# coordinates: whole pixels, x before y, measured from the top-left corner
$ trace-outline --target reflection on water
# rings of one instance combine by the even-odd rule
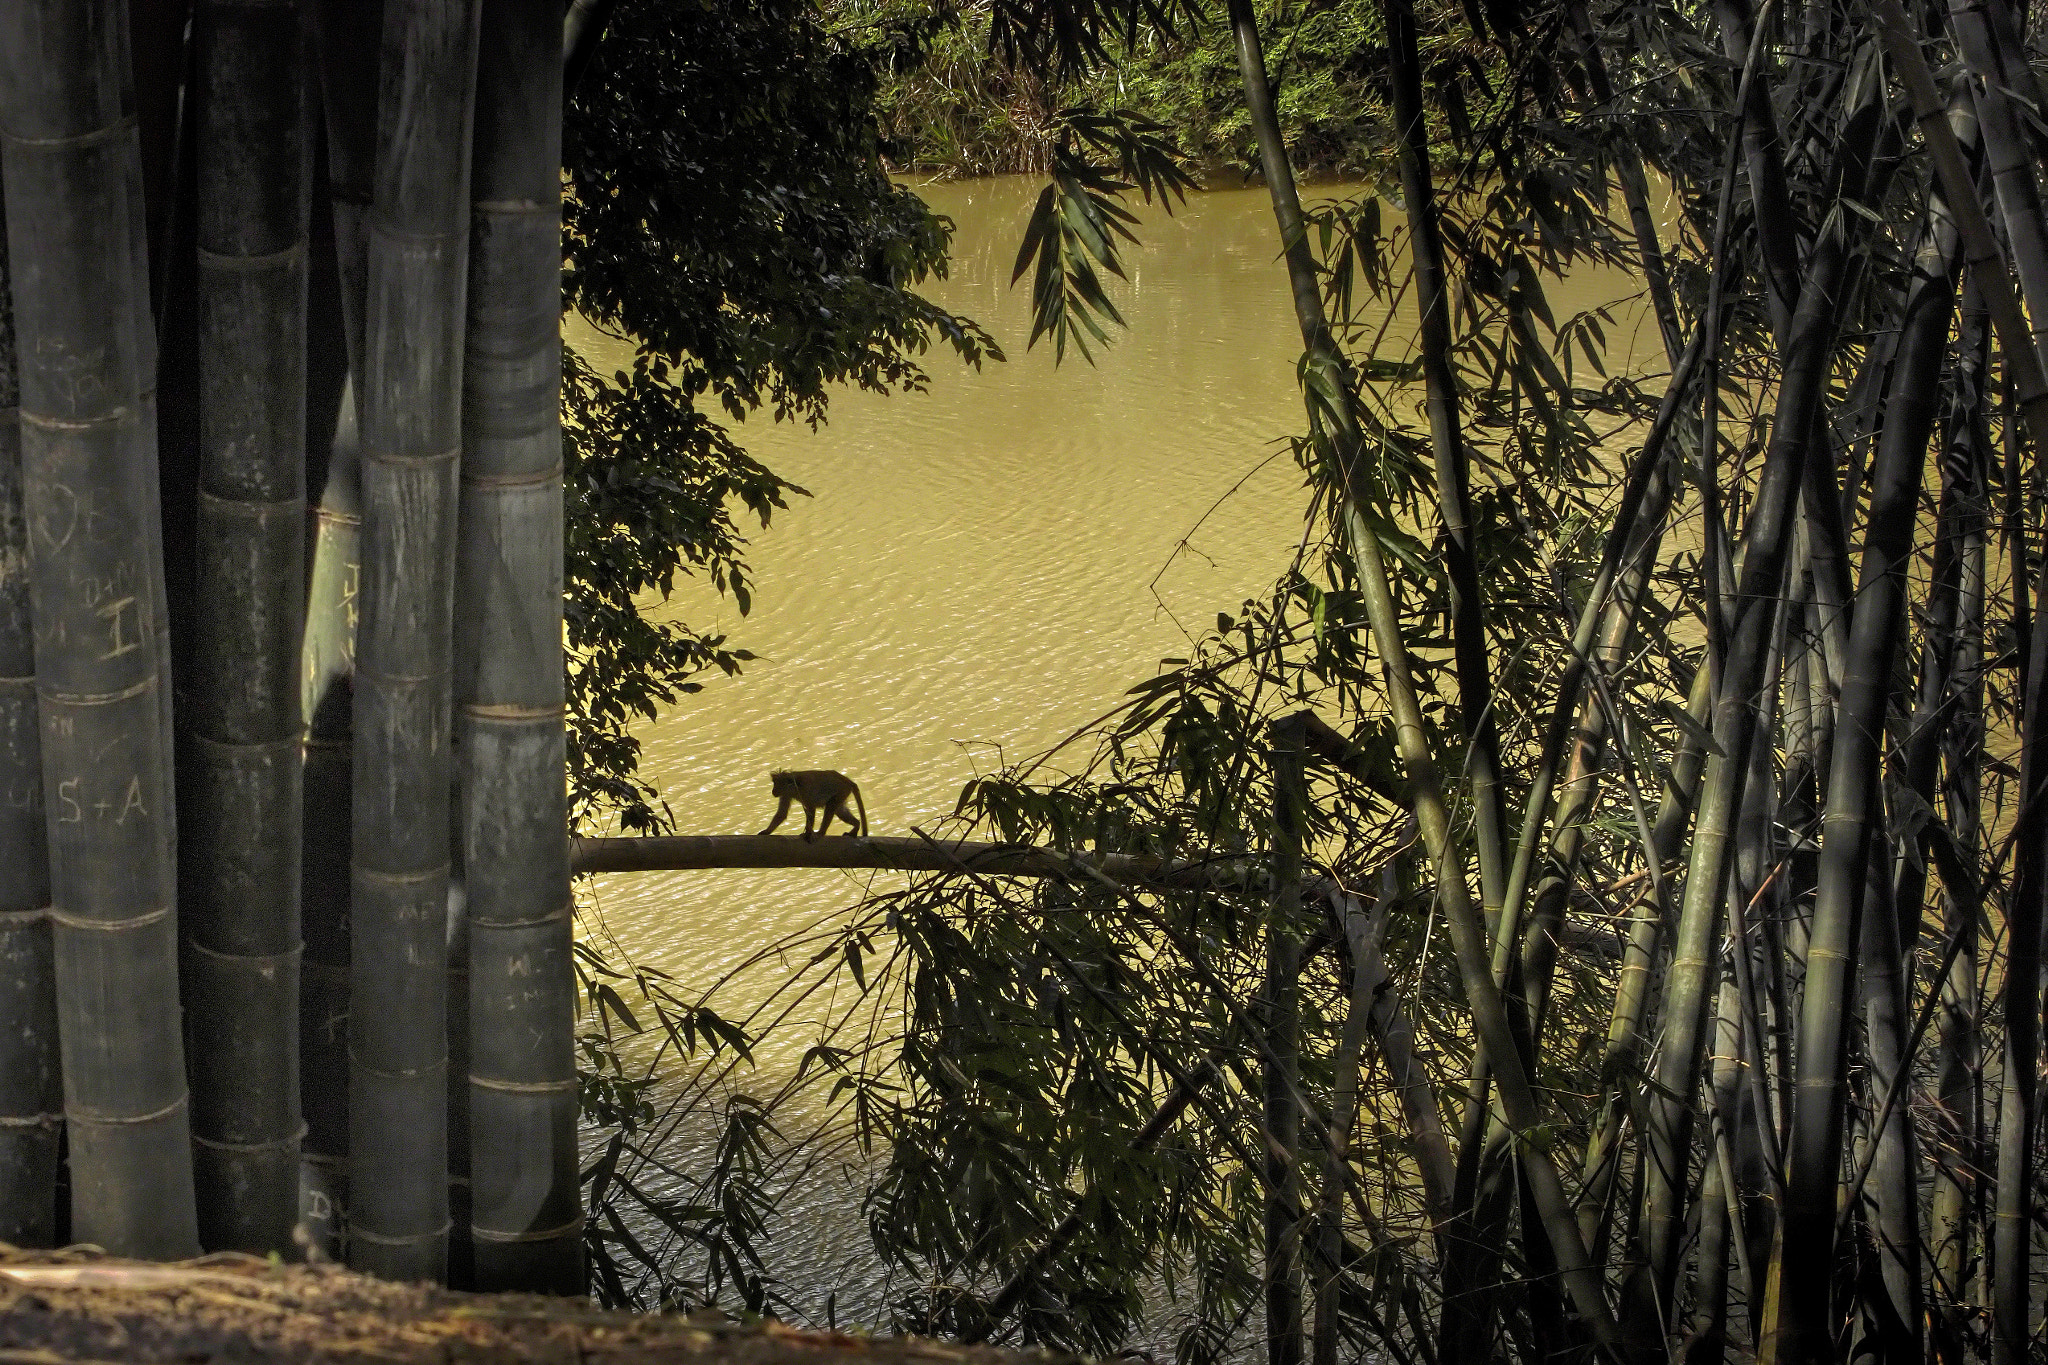
[[[764,658],[739,679],[718,680],[643,732],[644,762],[687,833],[753,832],[773,813],[766,774],[774,768],[840,768],[860,781],[875,833],[900,836],[949,814],[964,782],[1002,761],[1038,753],[1100,713],[1244,597],[1260,593],[1292,559],[1308,499],[1283,439],[1303,426],[1294,370],[1300,347],[1264,190],[1203,193],[1169,217],[1150,211],[1114,298],[1131,325],[1092,367],[1072,356],[1056,369],[1047,344],[1027,354],[1028,292],[1008,282],[1036,183],[1002,179],[920,189],[958,228],[952,277],[928,292],[984,324],[1011,357],[976,373],[935,352],[929,394],[840,394],[822,432],[758,421],[738,435],[771,468],[813,491],[753,539],[754,611],[744,619],[700,584],[680,589],[672,608],[695,625],[717,627]],[[804,870],[615,875],[600,881],[592,896],[606,926],[636,959],[669,971],[692,996],[770,941],[858,899],[870,874]],[[866,1237],[850,1183],[823,1170],[808,1182],[773,1261],[812,1309],[839,1286],[842,1319],[871,1318],[877,1285],[849,1286],[840,1268],[857,1262]],[[624,349],[583,329],[569,335],[603,371],[625,365]],[[781,1074],[812,1037],[769,1039],[762,1070]],[[1615,297],[1631,287],[1615,277],[1573,284]],[[1599,300],[1553,298],[1559,313]]]

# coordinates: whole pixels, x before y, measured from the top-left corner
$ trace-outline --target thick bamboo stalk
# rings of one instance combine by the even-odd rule
[[[1905,575],[1955,299],[1960,253],[1955,223],[1937,195],[1931,201],[1902,322],[1902,338],[1871,480],[1871,505],[1827,790],[1818,886],[1800,1024],[1797,1093],[1784,1216],[1774,1258],[1762,1351],[1769,1361],[1804,1361],[1828,1339],[1834,1244],[1833,1194],[1842,1162],[1847,1029],[1872,843],[1884,819],[1880,777],[1892,664],[1903,626]],[[1889,1037],[1873,1043],[1875,1064],[1901,1065],[1903,998],[1877,1000],[1872,1021],[1893,1026]],[[1902,990],[1895,973],[1866,983],[1865,990],[1896,997]],[[1896,924],[1879,924],[1875,937],[1898,952]],[[1911,1223],[1911,1200],[1893,1215]],[[1876,910],[1891,918],[1888,896]]]
[[[2038,1076],[2041,935],[2048,892],[2048,842],[2040,834],[2048,816],[2048,804],[2036,796],[2048,780],[2048,656],[2048,631],[2034,630],[2028,649],[2021,726],[2021,798],[2014,886],[2007,919],[2009,953],[2004,987],[2007,1030],[2000,1111],[1996,1215],[1991,1253],[1993,1365],[2019,1365],[2029,1353],[2030,1252],[2034,1133]],[[1898,0],[1873,0],[1874,19],[1913,107],[1965,245],[1975,284],[1986,301],[2007,365],[2013,392],[2037,451],[2048,449],[2048,379],[2007,275],[1998,242],[1977,201],[1967,158],[1942,114],[1943,104],[1912,27]]]
[[[1333,902],[1345,930],[1353,961],[1352,1008],[1366,1001],[1366,1028],[1382,1053],[1388,1081],[1402,1107],[1426,1204],[1435,1220],[1448,1216],[1455,1165],[1435,1094],[1416,1048],[1413,1027],[1401,1007],[1379,945],[1384,923],[1377,909],[1369,912],[1347,893],[1334,893]]]
[[[1987,321],[1973,285],[1966,282],[1956,357],[1950,368],[1946,390],[1950,405],[1938,462],[1940,478],[1929,588],[1918,613],[1924,618],[1915,704],[1897,746],[1892,779],[1932,807],[1940,781],[1941,758],[1958,689],[1953,667],[1959,644],[1957,634],[1966,506],[1982,497],[1975,482],[1976,441],[1982,422],[1989,338]],[[1928,879],[1925,858],[1900,857],[1894,875],[1894,900],[1903,943],[1917,943],[1922,925]]]
[[[1630,1099],[1639,1087],[1638,1071],[1649,1041],[1646,1035],[1655,965],[1664,930],[1663,908],[1647,895],[1638,903],[1618,974],[1601,1059],[1602,1100],[1583,1159],[1578,1217],[1583,1239],[1597,1262],[1608,1244],[1613,1196],[1621,1170],[1621,1139]],[[1688,736],[1671,762],[1651,836],[1650,857],[1661,866],[1677,855],[1694,806],[1707,755],[1704,746]],[[1704,732],[1711,719],[1712,692],[1710,671],[1703,667],[1695,672],[1686,709],[1694,727]]]
[[[1271,723],[1269,744],[1274,793],[1274,893],[1270,901],[1264,976],[1255,1017],[1264,1036],[1262,1109],[1266,1339],[1268,1365],[1301,1365],[1304,1356],[1303,1219],[1301,1180],[1297,1159],[1301,1136],[1299,975],[1301,968],[1301,944],[1296,925],[1302,902],[1301,876],[1307,809],[1305,736],[1302,718],[1289,715]]]
[[[2017,38],[1991,22],[1982,4],[1950,0],[1948,11],[1958,50],[1972,78],[1970,85],[1984,157],[2012,258],[2030,314],[2035,350],[2048,365],[2048,221],[2026,138],[2025,114],[2015,92],[2034,84],[2023,49],[2008,47],[2001,37]]]
[[[1972,164],[1949,120],[1949,102],[1941,95],[1919,45],[1916,31],[1897,0],[1872,0],[1872,16],[1894,70],[1905,88],[1950,210],[1954,214],[1974,284],[1982,295],[2006,362],[2013,397],[2037,449],[2048,449],[2048,371],[2031,341],[2025,314],[2012,287],[1998,238],[1978,201]]]
[[[1989,377],[1984,348],[1987,323],[1971,292],[1965,300],[1965,336],[1978,338],[1967,350],[1974,378],[1958,385],[1958,428],[1944,464],[1945,498],[1954,505],[1944,523],[1955,541],[1953,629],[1946,673],[1955,704],[1942,727],[1941,745],[1946,761],[1944,808],[1957,845],[1967,858],[1976,855],[1981,831],[1979,776],[1983,758],[1983,627],[1985,607],[1990,441],[1983,422]],[[1935,1271],[1936,1311],[1955,1332],[1959,1327],[1977,1241],[1974,1217],[1984,1162],[1979,1028],[1978,943],[1983,914],[1979,899],[1943,880],[1944,932],[1960,945],[1956,961],[1940,982],[1934,1129],[1935,1178],[1929,1217],[1929,1244]]]
[[[1792,322],[1801,294],[1798,222],[1793,212],[1785,172],[1784,144],[1771,99],[1771,83],[1758,65],[1756,78],[1744,78],[1737,97],[1743,114],[1743,141],[1759,245],[1763,259],[1763,285],[1775,340],[1783,348],[1790,339]],[[1761,29],[1770,16],[1768,2],[1761,21],[1751,10],[1747,0],[1715,0],[1713,10],[1727,58],[1732,62],[1755,65],[1753,53],[1766,38]]]
[[[1741,1229],[1737,1223],[1732,1154],[1734,1128],[1739,1121],[1742,1091],[1742,1016],[1737,988],[1731,973],[1723,976],[1718,993],[1709,1081],[1710,1129],[1698,1218],[1698,1267],[1692,1306],[1692,1339],[1684,1354],[1689,1365],[1720,1365],[1727,1349],[1728,1273],[1731,1256],[1742,1248]]]
[[[1482,900],[1491,932],[1506,896],[1509,871],[1508,829],[1501,783],[1498,731],[1492,704],[1491,647],[1486,635],[1466,448],[1461,429],[1457,381],[1451,365],[1451,306],[1430,166],[1416,20],[1410,0],[1380,0],[1387,36],[1388,70],[1418,313],[1418,342],[1443,537],[1439,544],[1449,590],[1451,629],[1461,727],[1466,740],[1464,767],[1469,786]],[[1234,8],[1247,9],[1246,0],[1235,0]]]
[[[469,208],[468,187],[478,15],[476,0],[389,0],[386,10],[374,201],[369,226],[362,399],[363,554],[354,700],[353,878],[351,913],[350,1265],[387,1278],[442,1281],[447,1273],[447,907],[450,831],[452,619]]]
[[[320,309],[309,309],[309,375],[341,376],[330,422],[308,436],[311,543],[303,651],[303,713],[307,727],[303,780],[301,1032],[301,1095],[307,1130],[304,1146],[304,1221],[318,1246],[336,1260],[346,1256],[348,1129],[349,906],[351,891],[352,690],[361,551],[360,413],[367,215],[374,175],[378,53],[382,28],[381,6],[322,0],[313,7],[325,153],[316,273],[313,280]]]
[[[201,435],[194,637],[185,689],[181,895],[186,941],[185,984],[193,1053],[195,1170],[203,1245],[212,1250],[291,1254],[298,1207],[301,1118],[298,1063],[299,893],[302,728],[300,686],[305,560],[306,299],[311,132],[302,17],[297,3],[202,0],[196,18],[200,78],[196,92]]]
[[[20,352],[25,506],[31,530],[31,576],[58,997],[72,1177],[73,1236],[123,1254],[172,1259],[197,1252],[188,1106],[179,1013],[174,850],[161,614],[164,599],[156,486],[152,335],[140,248],[139,155],[120,5],[26,0],[0,8],[0,129]]]
[[[584,1288],[576,1132],[578,1094],[573,1035],[575,995],[566,800],[562,635],[562,462],[559,418],[561,19],[557,0],[485,0],[479,61],[463,430],[464,447],[456,651],[462,842],[469,929],[471,1190],[477,1288],[575,1294]]]
[[[49,907],[50,895],[34,673],[34,638],[27,576],[14,572],[0,578],[0,1136],[0,1241],[37,1248],[53,1244],[56,1226],[56,1178],[62,1122],[62,1099]],[[4,198],[0,198],[0,563],[25,564],[30,544],[24,510],[19,390],[4,215]]]
[[[1881,1271],[1881,1286],[1861,1296],[1875,1346],[1886,1360],[1923,1360],[1921,1233],[1919,1210],[1919,1144],[1909,1114],[1913,1089],[1909,987],[1910,952],[1901,939],[1893,893],[1891,850],[1884,841],[1871,839],[1859,943],[1868,1084],[1873,1095],[1899,1095],[1870,1125],[1862,1140],[1869,1145],[1870,1172],[1865,1184],[1874,1207],[1870,1221]]]
[[[1713,733],[1720,752],[1709,758],[1662,1013],[1664,1039],[1657,1070],[1657,1090],[1648,1101],[1644,1243],[1649,1273],[1630,1298],[1637,1331],[1648,1332],[1648,1319],[1669,1314],[1684,1246],[1695,1094],[1699,1085],[1735,828],[1756,731],[1769,633],[1776,618],[1798,498],[1826,380],[1838,318],[1837,295],[1850,255],[1847,226],[1834,219],[1812,254],[1783,360],[1774,421],[1749,525],[1724,674],[1715,704]]]
[[[573,94],[590,64],[600,43],[611,13],[616,7],[616,0],[572,0],[561,20],[560,49],[565,72],[565,96]]]

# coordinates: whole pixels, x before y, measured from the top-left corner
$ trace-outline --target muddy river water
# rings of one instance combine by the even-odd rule
[[[1301,349],[1264,189],[1204,192],[1169,217],[1152,210],[1113,294],[1131,326],[1091,366],[1072,354],[1056,367],[1048,341],[1028,352],[1028,285],[1010,288],[1011,266],[1037,183],[1003,179],[919,187],[957,226],[951,277],[926,292],[988,328],[1010,357],[976,372],[935,350],[928,394],[839,394],[822,431],[754,420],[736,434],[769,467],[811,490],[764,530],[749,529],[755,605],[745,619],[702,584],[684,584],[665,608],[762,656],[738,679],[718,679],[642,731],[644,763],[687,833],[752,833],[768,821],[770,769],[837,768],[858,778],[875,833],[903,835],[949,814],[965,782],[1005,760],[1035,755],[1091,719],[1287,567],[1302,536],[1308,496],[1284,440],[1304,422],[1294,368]],[[685,995],[704,988],[768,941],[858,901],[872,874],[804,870],[618,874],[596,880],[585,899],[585,932],[610,935],[635,958],[672,974]],[[856,1321],[879,1285],[845,1283],[865,1234],[847,1181],[819,1173],[777,1239],[797,1301],[814,1311],[830,1288]],[[1552,296],[1559,315],[1635,291],[1619,273],[1602,272]],[[569,338],[605,370],[624,363],[620,344],[574,328]],[[810,1038],[792,1037],[763,1051],[762,1072],[783,1069]]]

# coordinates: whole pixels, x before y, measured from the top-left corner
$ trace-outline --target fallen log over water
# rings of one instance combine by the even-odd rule
[[[815,868],[953,872],[969,871],[979,875],[1100,879],[1130,886],[1258,893],[1271,884],[1252,855],[1225,855],[1197,862],[1127,854],[1070,854],[1031,845],[942,839],[831,836],[807,843],[801,836],[695,835],[689,836],[572,838],[571,870],[579,874],[755,868]],[[1620,955],[1614,925],[1573,915],[1559,930],[1560,945],[1575,953],[1612,959]],[[1324,896],[1336,889],[1336,883],[1320,876],[1303,882],[1303,895]]]
[[[826,837],[807,843],[801,836],[751,835],[690,835],[686,836],[577,838],[571,841],[571,869],[577,873],[698,870],[722,868],[858,868],[911,871],[970,871],[988,875],[1040,877],[1087,877],[1092,873],[1120,883],[1241,890],[1254,861],[1245,855],[1192,862],[1126,854],[1070,854],[1029,845],[899,837]]]

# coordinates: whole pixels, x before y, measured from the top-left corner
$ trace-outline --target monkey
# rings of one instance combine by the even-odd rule
[[[852,827],[845,837],[867,836],[869,827],[858,783],[838,772],[827,770],[808,770],[792,772],[771,772],[771,793],[780,799],[778,808],[769,825],[759,833],[764,836],[772,832],[787,818],[793,801],[802,803],[806,821],[803,838],[809,843],[826,835],[835,816]],[[849,795],[860,812],[858,820],[849,810],[846,802]],[[813,833],[813,822],[819,810],[824,813]]]

